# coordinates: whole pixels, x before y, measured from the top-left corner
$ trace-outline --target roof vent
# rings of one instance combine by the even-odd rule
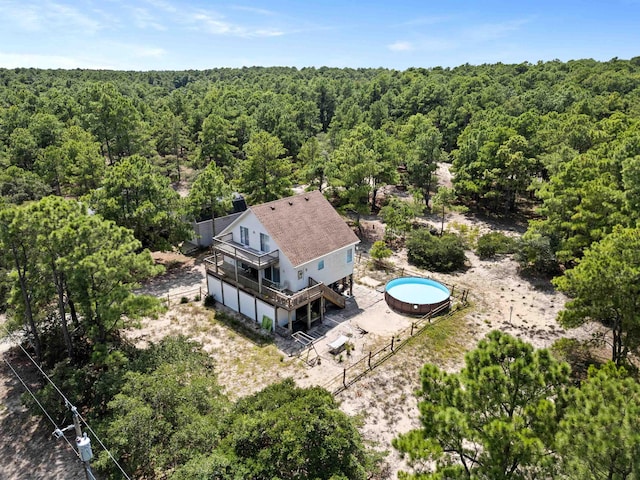
[[[271,210],[275,210],[275,206],[270,206]]]
[[[305,201],[309,201],[309,197],[304,197],[305,199]]]
[[[291,207],[293,204],[293,203],[294,202],[290,201],[288,202]]]

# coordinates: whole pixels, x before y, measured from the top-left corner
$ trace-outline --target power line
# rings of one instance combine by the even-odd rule
[[[16,342],[17,344],[33,364],[54,388],[63,399],[67,407],[71,405],[71,403],[51,379],[42,369],[39,365],[22,345],[21,342]],[[10,337],[12,337],[12,333],[3,325],[4,329]]]
[[[53,425],[57,431],[58,427],[55,422],[51,416],[40,402],[35,395],[7,359],[3,355],[3,359],[23,386]],[[64,435],[63,437],[67,443],[71,448],[76,456],[79,457],[78,453],[71,442]]]
[[[83,417],[78,413],[78,416],[85,426],[92,434],[98,442],[107,453],[112,460],[116,465],[127,480],[131,480],[130,478],[111,453],[96,434]]]
[[[7,329],[5,325],[1,325],[9,337],[13,339],[37,369],[47,380],[64,400],[66,407],[71,409],[85,425],[121,472],[127,480],[131,480],[127,474],[109,450],[82,416],[78,413],[76,409],[49,376],[44,372],[40,366],[27,351],[22,345],[21,342],[15,340],[12,333]],[[49,415],[41,405],[41,407],[57,429],[57,427]],[[75,454],[80,458],[80,454],[74,449]],[[89,471],[90,475],[93,477],[93,473]],[[36,401],[35,396],[29,391]],[[23,383],[27,389],[29,388]],[[64,439],[69,443],[68,439]]]

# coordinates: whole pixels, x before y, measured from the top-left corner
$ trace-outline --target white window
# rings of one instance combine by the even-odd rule
[[[240,240],[241,244],[249,246],[249,231],[247,227],[240,226]]]
[[[349,249],[347,250],[346,261],[348,263],[352,263],[353,259],[353,249]]]
[[[320,270],[324,269],[324,260],[320,260],[318,263],[318,270]]]
[[[262,252],[268,252],[270,251],[269,244],[269,236],[263,233],[260,233],[260,248]]]

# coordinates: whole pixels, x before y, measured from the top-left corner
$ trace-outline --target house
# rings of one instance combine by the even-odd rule
[[[344,309],[346,292],[352,290],[355,246],[359,243],[359,239],[319,191],[312,191],[251,207],[238,215],[214,237],[212,246],[213,256],[205,258],[208,292],[215,300],[261,324],[266,328],[284,327],[293,333],[295,321],[309,329],[314,321],[323,319],[327,300]]]

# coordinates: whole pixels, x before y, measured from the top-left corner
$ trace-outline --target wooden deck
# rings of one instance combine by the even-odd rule
[[[257,280],[248,276],[241,270],[227,264],[220,258],[216,264],[215,257],[208,257],[204,260],[206,272],[213,276],[220,279],[272,304],[289,311],[305,305],[323,296],[323,292],[326,286],[318,283],[298,292],[291,292],[285,289],[278,289],[277,285],[266,279],[262,279],[262,284],[261,289]]]

